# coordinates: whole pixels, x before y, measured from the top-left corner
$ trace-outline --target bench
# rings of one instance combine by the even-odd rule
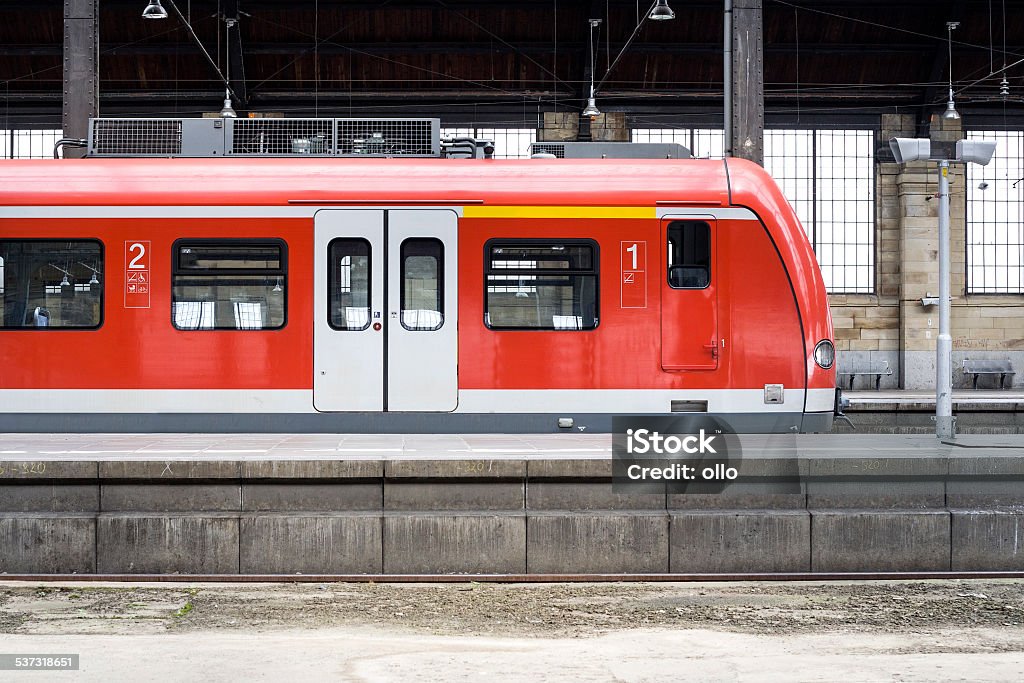
[[[875,380],[875,390],[879,390],[882,375],[888,376],[893,374],[887,360],[872,361],[865,367],[854,369],[855,370],[837,372],[839,376],[845,376],[849,377],[849,388],[852,392],[855,378],[859,376],[872,376]]]
[[[999,388],[1006,388],[1005,385],[1006,378],[1009,377],[1012,385],[1012,379],[1015,373],[1009,360],[977,360],[965,359],[963,362],[963,371],[964,375],[973,375],[972,389],[978,389],[978,378],[983,375],[994,376],[999,375]]]

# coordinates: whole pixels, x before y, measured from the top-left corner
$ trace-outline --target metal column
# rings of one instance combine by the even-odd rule
[[[950,325],[951,306],[950,265],[950,229],[949,162],[942,159],[939,163],[938,193],[939,253],[939,334],[937,342],[936,367],[936,436],[940,438],[952,438],[955,434],[955,425],[952,413],[952,372],[951,353],[952,349]]]
[[[63,137],[85,139],[88,134],[88,120],[99,115],[98,86],[98,51],[99,45],[98,0],[64,0],[63,81],[63,100],[62,119]],[[84,157],[85,149],[65,148],[65,157]]]
[[[763,88],[763,23],[762,0],[734,0],[725,3],[727,32],[731,26],[731,35],[726,35],[726,58],[731,57],[729,67],[726,71],[725,95],[726,155],[749,159],[763,166],[764,99]]]

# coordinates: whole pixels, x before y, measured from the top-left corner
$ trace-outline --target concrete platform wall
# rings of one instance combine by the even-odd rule
[[[362,574],[553,573],[679,573],[1024,570],[1024,458],[950,458],[919,461],[872,459],[879,481],[857,480],[859,461],[808,460],[809,479],[797,493],[770,493],[757,483],[739,485],[720,495],[619,494],[612,491],[609,460],[488,460],[161,462],[89,462],[5,463],[0,482],[0,573]]]

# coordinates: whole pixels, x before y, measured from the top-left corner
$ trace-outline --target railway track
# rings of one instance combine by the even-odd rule
[[[1024,579],[1024,571],[932,571],[928,572],[809,572],[791,573],[599,574],[0,574],[0,581],[35,582],[55,582],[78,581],[82,582],[181,583],[466,583],[670,582],[817,581],[963,580]]]

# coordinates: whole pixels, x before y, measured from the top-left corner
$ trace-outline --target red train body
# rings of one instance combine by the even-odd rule
[[[3,259],[3,326],[0,330],[0,431],[551,431],[566,427],[608,430],[611,415],[697,412],[720,416],[741,429],[822,431],[831,425],[835,387],[830,314],[822,278],[802,226],[773,181],[758,166],[738,160],[493,160],[305,159],[0,161],[0,255]]]

